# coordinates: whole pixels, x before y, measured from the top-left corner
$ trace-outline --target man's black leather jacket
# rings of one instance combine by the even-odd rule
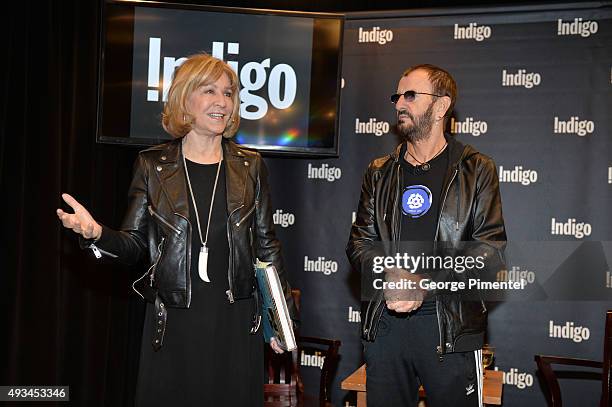
[[[484,242],[499,253],[505,246],[506,237],[502,211],[497,172],[493,161],[470,146],[463,145],[450,136],[446,136],[450,155],[450,164],[443,183],[442,199],[435,237],[436,242],[453,245],[468,241]],[[362,274],[362,284],[371,284],[373,269],[372,264],[374,256],[386,255],[380,250],[384,242],[398,242],[400,238],[400,223],[399,202],[402,193],[400,157],[401,144],[394,153],[371,162],[364,176],[358,210],[347,247],[347,254],[354,269]],[[439,354],[474,350],[482,347],[486,328],[486,308],[483,301],[466,300],[457,295],[445,295],[441,293],[435,296],[440,338],[440,343],[437,349]],[[386,306],[382,289],[362,302],[362,337],[370,342],[375,339],[379,319]]]
[[[84,241],[84,245],[93,249],[97,256],[104,254],[129,265],[145,260],[150,266],[146,274],[132,285],[136,292],[149,302],[168,307],[189,308],[191,301],[191,255],[191,236],[193,228],[189,220],[189,197],[182,158],[182,139],[177,139],[140,152],[134,167],[134,174],[128,194],[128,207],[121,227],[118,231],[104,226],[100,239],[96,242]],[[275,236],[265,163],[258,153],[240,147],[231,141],[224,139],[222,143],[225,164],[228,218],[227,223],[227,236],[230,250],[227,297],[231,304],[234,300],[252,297],[255,287],[254,258],[274,264],[278,272],[292,316],[296,315],[289,286],[285,277],[280,244]]]

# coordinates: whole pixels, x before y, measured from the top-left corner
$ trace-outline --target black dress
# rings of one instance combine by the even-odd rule
[[[209,253],[208,266],[209,284],[200,279],[197,270],[198,254],[201,246],[193,204],[189,196],[192,237],[191,282],[192,297],[189,309],[169,308],[163,347],[156,353],[151,346],[153,313],[153,304],[147,304],[141,351],[136,398],[136,406],[210,406],[239,407],[263,405],[263,344],[261,329],[255,336],[249,333],[254,305],[253,299],[239,300],[232,304],[227,300],[229,251],[226,226],[227,214],[225,176],[225,165],[222,164],[215,196],[208,240]],[[204,240],[217,164],[199,164],[187,161],[188,170],[197,205]]]

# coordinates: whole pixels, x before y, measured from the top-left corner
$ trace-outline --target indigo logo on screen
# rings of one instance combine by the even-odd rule
[[[406,187],[402,196],[402,213],[412,218],[418,218],[426,214],[431,207],[432,203],[432,194],[428,187],[421,185],[415,185]]]
[[[240,91],[241,107],[241,119],[256,120],[263,118],[268,111],[269,105],[265,98],[254,93],[266,87],[269,103],[280,111],[291,107],[296,98],[297,88],[297,78],[295,70],[289,64],[281,63],[271,66],[271,58],[265,58],[261,62],[253,61],[245,63],[240,70],[238,61],[225,61],[237,72],[242,87]],[[161,38],[149,38],[148,83],[147,101],[159,102],[159,95],[160,69],[163,63],[161,82],[163,87],[162,94],[162,101],[166,102],[169,89],[172,83],[172,76],[176,68],[182,64],[187,58],[177,58],[170,56],[165,56],[162,61],[160,56],[162,42]],[[225,42],[213,41],[212,46],[212,56],[224,60]],[[240,43],[228,42],[227,47],[227,57],[239,55]]]
[[[310,129],[311,118],[328,112],[311,112],[311,87],[313,67],[313,37],[315,30],[314,20],[306,17],[269,15],[255,15],[194,10],[135,7],[133,34],[130,137],[155,138],[164,136],[159,120],[160,112],[167,99],[175,71],[190,55],[204,52],[223,60],[236,72],[239,83],[241,125],[235,139],[238,143],[254,146],[292,147],[297,148],[315,146],[326,141],[324,132]]]

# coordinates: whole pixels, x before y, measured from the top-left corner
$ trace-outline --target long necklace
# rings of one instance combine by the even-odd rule
[[[419,165],[416,167],[418,168],[424,172],[426,172],[430,170],[431,166],[429,163],[431,161],[441,154],[444,150],[446,147],[448,143],[446,141],[445,143],[441,148],[433,157],[428,160],[424,162],[419,161],[415,156],[411,154],[407,146],[406,151]]]
[[[214,201],[221,165],[223,158],[222,154],[218,164],[209,211],[206,229],[205,239],[203,239],[200,221],[197,207],[191,183],[184,153],[182,155],[184,167],[189,188],[196,217],[197,224],[200,241],[202,245],[199,253],[198,264],[198,274],[201,279],[206,282],[210,282],[207,270],[207,266],[209,251],[207,244],[208,236]]]

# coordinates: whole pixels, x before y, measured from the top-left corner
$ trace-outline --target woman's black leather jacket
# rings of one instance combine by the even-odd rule
[[[83,241],[83,245],[92,249],[97,256],[107,255],[129,265],[135,264],[142,260],[150,265],[148,272],[133,284],[134,290],[145,299],[162,307],[189,308],[191,301],[191,255],[191,236],[193,228],[189,220],[189,197],[182,158],[182,139],[176,139],[140,152],[134,167],[133,177],[128,194],[128,207],[120,230],[114,230],[104,226],[100,239],[96,241]],[[289,286],[285,277],[280,244],[275,235],[266,168],[261,156],[256,152],[241,147],[225,138],[222,143],[225,164],[228,217],[227,222],[227,236],[230,250],[227,299],[232,304],[236,299],[250,298],[255,291],[254,258],[273,263],[285,290],[285,294],[292,316],[296,315]]]

